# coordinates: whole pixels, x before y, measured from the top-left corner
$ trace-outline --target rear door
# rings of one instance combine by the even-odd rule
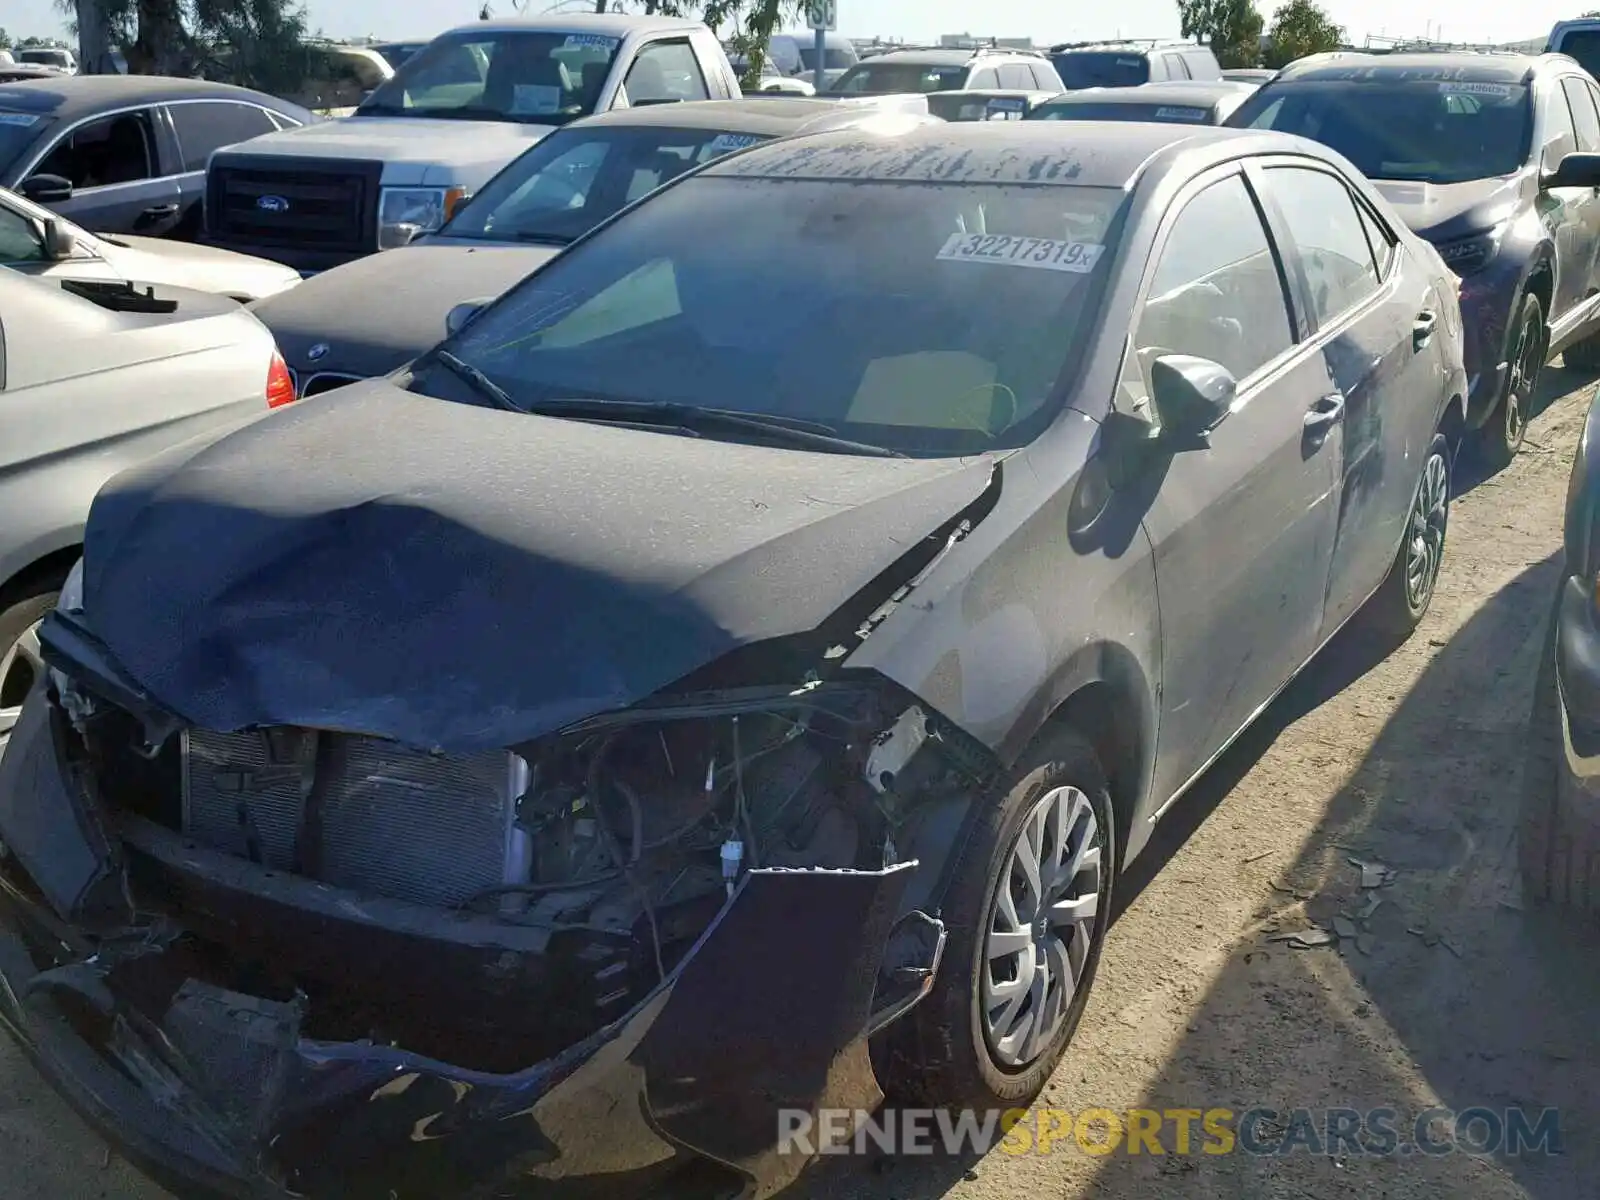
[[[61,131],[28,174],[65,177],[74,187],[72,197],[50,206],[92,232],[121,232],[160,237],[176,226],[181,215],[179,182],[162,164],[155,109],[139,108],[85,121]]]
[[[1303,325],[1321,350],[1328,403],[1341,409],[1342,461],[1338,482],[1337,525],[1321,636],[1330,636],[1381,583],[1400,544],[1420,466],[1441,408],[1433,331],[1443,340],[1442,305],[1429,274],[1417,264],[1405,264],[1390,230],[1354,196],[1341,176],[1306,160],[1272,160],[1251,173],[1258,180],[1293,279]]]
[[[1576,305],[1595,293],[1596,256],[1600,256],[1600,189],[1562,189],[1571,192],[1577,229],[1572,244],[1573,258],[1561,268],[1569,275],[1571,304]],[[1600,114],[1597,110],[1591,87],[1583,77],[1574,74],[1562,77],[1560,83],[1572,116],[1578,151],[1588,153],[1600,152]]]
[[[1334,534],[1341,447],[1341,423],[1320,416],[1329,381],[1319,346],[1304,340],[1297,328],[1280,257],[1244,173],[1236,165],[1205,176],[1186,190],[1164,221],[1124,370],[1119,408],[1149,396],[1151,363],[1163,354],[1191,354],[1223,364],[1239,382],[1232,413],[1212,432],[1210,447],[1161,458],[1159,488],[1144,523],[1154,549],[1161,613],[1163,677],[1157,795],[1168,797],[1210,758],[1311,654],[1317,643]]]
[[[1593,199],[1593,189],[1573,188],[1546,188],[1540,193],[1537,203],[1542,220],[1551,234],[1556,253],[1556,277],[1549,321],[1559,321],[1585,293],[1587,274],[1581,263],[1594,260],[1594,245],[1588,226],[1587,203]],[[1577,151],[1579,145],[1575,117],[1559,80],[1544,80],[1536,90],[1538,143],[1541,148],[1542,169],[1553,170],[1565,154]]]

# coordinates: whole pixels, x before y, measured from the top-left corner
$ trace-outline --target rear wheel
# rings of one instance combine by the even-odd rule
[[[1104,940],[1116,860],[1116,833],[1105,775],[1092,746],[1076,732],[1060,729],[1044,736],[1038,749],[1021,762],[1006,793],[986,810],[965,849],[942,912],[950,934],[942,970],[929,997],[889,1032],[887,1085],[898,1096],[938,1106],[1002,1107],[1028,1101],[1042,1089],[1073,1036],[1090,992]]]
[[[1403,640],[1415,630],[1431,604],[1443,560],[1449,517],[1452,453],[1446,436],[1436,433],[1428,449],[1404,535],[1389,572],[1362,615],[1369,628],[1394,641]]]
[[[1528,293],[1517,310],[1508,360],[1508,376],[1500,403],[1488,422],[1478,433],[1478,450],[1486,465],[1497,470],[1509,465],[1523,443],[1540,375],[1543,369],[1548,338],[1542,306],[1537,296]]]

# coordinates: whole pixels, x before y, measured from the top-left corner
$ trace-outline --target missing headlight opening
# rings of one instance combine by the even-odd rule
[[[187,728],[150,757],[138,719],[67,688],[59,721],[89,791],[111,815],[126,850],[135,925],[180,928],[171,945],[189,976],[255,996],[304,1003],[304,1036],[390,1045],[481,1071],[512,1071],[545,1060],[627,1013],[676,967],[734,895],[741,875],[760,868],[882,870],[897,862],[897,835],[928,801],[971,798],[982,785],[982,754],[905,697],[878,681],[700,693],[654,702],[504,751],[472,755],[431,754],[375,737],[284,727],[222,733]]]

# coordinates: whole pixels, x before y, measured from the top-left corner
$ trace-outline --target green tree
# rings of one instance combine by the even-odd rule
[[[293,0],[58,0],[59,6],[73,16],[85,62],[95,62],[99,54],[113,46],[123,50],[131,73],[188,76],[199,74],[272,92],[291,92],[305,76],[308,66],[305,44],[307,28],[304,10]]]
[[[1178,0],[1183,36],[1200,39],[1211,48],[1221,65],[1226,68],[1254,67],[1259,64],[1263,19],[1251,0]]]
[[[1279,68],[1305,56],[1337,49],[1343,42],[1343,29],[1332,22],[1327,13],[1312,0],[1288,0],[1274,12],[1269,35],[1270,47],[1267,53],[1267,67]]]
[[[0,49],[9,49],[12,44],[11,38],[4,27],[0,27]]]

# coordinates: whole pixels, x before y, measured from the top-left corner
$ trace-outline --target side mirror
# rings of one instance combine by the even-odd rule
[[[47,174],[38,174],[25,179],[18,188],[19,193],[28,199],[41,204],[50,204],[63,202],[72,198],[74,187],[70,180],[59,176]]]
[[[1187,355],[1173,354],[1157,358],[1151,365],[1152,403],[1160,424],[1160,440],[1177,451],[1209,447],[1209,433],[1228,416],[1237,391],[1237,381],[1225,367],[1212,360]]]
[[[59,262],[71,258],[77,246],[77,241],[68,224],[60,219],[51,219],[44,224],[44,246],[46,257],[51,261]]]
[[[1577,152],[1567,154],[1561,158],[1555,170],[1545,173],[1541,181],[1544,188],[1600,188],[1600,153]]]
[[[445,325],[447,337],[453,337],[460,333],[488,304],[488,300],[472,300],[460,303],[451,308],[447,315]]]

